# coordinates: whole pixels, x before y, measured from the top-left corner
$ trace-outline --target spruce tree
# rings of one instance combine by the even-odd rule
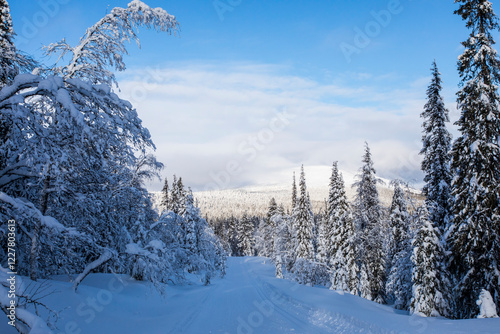
[[[274,238],[273,243],[273,250],[272,254],[275,265],[275,274],[277,278],[284,278],[283,272],[284,266],[286,266],[289,260],[290,256],[290,243],[291,239],[290,232],[288,226],[287,217],[284,216],[284,210],[278,209],[277,213],[271,217],[275,230],[273,234]]]
[[[13,43],[14,33],[12,21],[11,19],[9,5],[6,0],[0,0],[0,88],[10,83],[18,72],[14,62],[16,58],[16,49]]]
[[[293,211],[297,204],[297,190],[296,183],[295,172],[293,172],[293,176],[292,193],[292,211]]]
[[[441,244],[441,240],[439,231],[429,219],[429,214],[426,207],[424,206],[418,209],[418,223],[419,227],[416,235],[412,243],[413,251],[411,259],[413,265],[412,276],[412,295],[410,307],[410,313],[417,314],[428,317],[449,316],[449,309],[446,290],[449,283],[447,280],[443,262],[444,258],[444,250]]]
[[[423,125],[423,147],[420,154],[424,156],[421,167],[425,174],[424,181],[423,193],[426,197],[426,204],[429,210],[430,215],[430,219],[440,230],[442,234],[448,226],[450,218],[451,202],[450,191],[452,176],[450,170],[450,160],[451,136],[446,127],[446,123],[449,122],[448,110],[445,107],[441,94],[441,78],[435,60],[432,66],[432,79],[427,91],[427,96],[428,100],[421,115],[424,120]]]
[[[185,198],[185,212],[183,216],[184,220],[184,246],[186,250],[192,254],[197,254],[199,251],[198,239],[199,231],[197,234],[197,229],[201,218],[199,210],[195,205],[192,190],[189,188],[187,194]]]
[[[410,239],[409,230],[409,222],[410,224],[408,209],[408,205],[405,192],[402,188],[399,181],[394,181],[394,192],[390,209],[389,220],[391,233],[390,238],[387,263],[389,268],[394,264],[393,259],[399,252],[404,251],[407,247]]]
[[[169,209],[178,215],[183,215],[185,208],[185,198],[186,194],[182,180],[182,178],[177,179],[175,174],[173,177],[172,187],[170,195],[170,207]]]
[[[337,162],[334,162],[332,168],[332,174],[330,178],[329,189],[329,195],[326,204],[326,213],[321,222],[321,233],[320,233],[318,261],[322,263],[330,264],[332,257],[336,253],[338,246],[334,241],[340,221],[340,220],[347,211],[348,207],[344,184],[342,177],[338,170]]]
[[[274,223],[272,217],[278,213],[278,206],[273,196],[270,201],[266,218],[261,220],[259,226],[258,235],[258,239],[256,247],[258,250],[259,256],[272,257],[273,251],[273,247],[275,228]]]
[[[330,289],[346,291],[355,295],[358,294],[358,286],[359,282],[358,275],[359,270],[356,261],[355,236],[355,227],[354,220],[348,207],[342,175],[337,173],[337,192],[339,195],[336,206],[332,208],[332,215],[330,216],[332,231],[328,237],[330,245],[335,251],[332,255],[329,262],[329,266],[331,270],[330,281]]]
[[[381,303],[385,301],[384,294],[386,271],[385,265],[383,220],[383,216],[378,193],[376,186],[377,182],[371,154],[368,144],[365,142],[365,152],[363,156],[363,164],[360,175],[358,175],[359,181],[354,184],[357,188],[357,192],[355,200],[355,217],[357,230],[358,256],[360,266],[361,276],[359,290],[361,297]]]
[[[15,76],[22,71],[29,71],[33,69],[36,63],[30,58],[21,54],[16,48],[13,41],[15,34],[10,13],[9,3],[5,0],[0,0],[0,90],[5,86],[11,84]],[[3,112],[0,115],[0,145],[3,145],[7,140],[10,130],[14,123],[13,119]],[[0,151],[0,172],[9,165],[7,154],[2,154]]]
[[[388,297],[394,300],[394,307],[397,309],[408,309],[411,297],[411,273],[412,267],[410,258],[411,252],[410,232],[409,228],[410,220],[410,216],[408,212],[408,205],[405,192],[400,185],[401,181],[394,181],[394,193],[391,205],[389,220],[390,226],[389,247],[387,259],[387,268],[388,278],[386,284],[386,292]]]
[[[246,212],[245,212],[242,217],[237,227],[238,239],[238,246],[240,247],[243,256],[254,256],[254,242],[255,242],[253,234],[254,234],[254,227],[253,223]]]
[[[13,29],[13,25],[8,2],[5,0],[0,0],[0,90],[3,86],[11,84],[16,75],[22,72],[29,72],[36,66],[36,62],[29,57],[21,53],[14,45],[14,39],[15,33]]]
[[[161,203],[160,203],[162,210],[168,210],[169,208],[169,196],[170,198],[169,190],[169,186],[167,178],[165,176],[164,185],[161,192]]]
[[[296,211],[294,214],[294,222],[296,237],[296,257],[301,259],[312,260],[314,259],[314,252],[312,240],[313,238],[313,219],[311,205],[307,192],[304,169],[302,165],[299,185],[300,195],[297,201]]]
[[[457,124],[461,134],[454,143],[452,149],[452,170],[455,174],[452,184],[452,195],[454,199],[452,210],[454,217],[448,233],[448,241],[452,254],[449,267],[456,280],[456,300],[455,317],[468,318],[476,316],[479,310],[475,302],[483,289],[489,290],[498,308],[500,307],[500,151],[499,143],[500,135],[500,113],[499,108],[500,98],[497,88],[500,83],[500,60],[493,46],[495,42],[491,33],[499,28],[497,17],[493,11],[491,2],[484,0],[455,0],[460,6],[455,13],[462,17],[471,32],[469,37],[463,44],[465,50],[458,60],[458,67],[462,82],[462,88],[457,94],[458,106],[461,114]]]

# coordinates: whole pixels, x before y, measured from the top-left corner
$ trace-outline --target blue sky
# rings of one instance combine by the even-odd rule
[[[196,189],[239,186],[260,183],[286,182],[291,170],[301,165],[329,165],[336,159],[344,170],[354,171],[359,167],[365,139],[371,145],[377,173],[384,178],[403,178],[416,184],[421,183],[419,148],[421,135],[419,115],[425,102],[425,91],[428,84],[431,62],[436,59],[444,81],[443,95],[453,121],[457,119],[455,96],[459,81],[456,69],[456,60],[462,49],[459,43],[469,35],[461,19],[452,12],[458,7],[452,1],[420,0],[269,1],[259,0],[145,0],[152,7],[160,6],[177,17],[181,27],[180,36],[173,36],[140,29],[141,49],[131,44],[126,62],[129,70],[118,75],[122,95],[134,104],[157,145],[157,156],[167,165],[164,175],[179,174]],[[86,30],[115,6],[126,6],[129,1],[65,0],[17,0],[10,3],[19,48],[42,59],[41,46],[65,38],[73,45]]]

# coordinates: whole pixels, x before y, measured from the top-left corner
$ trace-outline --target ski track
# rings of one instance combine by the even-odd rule
[[[367,323],[347,316],[322,310],[294,299],[284,291],[261,279],[258,274],[252,271],[251,266],[247,265],[248,260],[234,259],[229,259],[228,271],[225,279],[219,280],[210,287],[208,292],[200,299],[192,310],[180,320],[176,324],[168,333],[221,333],[225,334],[230,333],[244,334],[257,333],[311,333],[315,334],[338,333],[390,333]]]

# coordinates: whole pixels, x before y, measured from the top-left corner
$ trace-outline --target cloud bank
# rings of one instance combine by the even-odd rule
[[[177,64],[162,67],[133,69],[120,76],[120,96],[133,102],[144,124],[150,131],[157,148],[157,157],[167,165],[163,175],[178,174],[195,190],[238,187],[249,185],[291,182],[283,177],[283,171],[301,165],[328,165],[337,160],[341,169],[354,172],[360,167],[364,140],[369,143],[378,175],[387,179],[402,178],[418,185],[423,178],[420,171],[421,125],[420,114],[425,103],[425,90],[430,78],[422,78],[403,87],[394,88],[394,74],[376,78],[368,73],[344,73],[329,82],[322,82],[293,74],[293,69],[286,66],[238,63],[230,64]],[[153,190],[161,189],[161,181],[148,185]]]

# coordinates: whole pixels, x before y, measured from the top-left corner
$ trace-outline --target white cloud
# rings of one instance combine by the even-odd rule
[[[293,69],[282,66],[254,64],[173,64],[160,69],[135,69],[120,77],[120,96],[131,101],[134,105],[157,146],[157,156],[167,167],[164,175],[181,175],[186,183],[196,189],[202,189],[218,184],[224,187],[233,187],[250,184],[289,182],[283,179],[282,171],[300,165],[331,165],[332,160],[338,160],[341,168],[352,171],[358,170],[363,150],[363,141],[368,141],[373,150],[375,165],[381,177],[401,177],[420,180],[418,151],[421,132],[419,115],[425,102],[425,94],[428,78],[422,78],[403,87],[392,88],[391,77],[376,77],[368,73],[341,74],[335,83],[323,84],[291,74]],[[287,116],[286,120],[272,120],[285,111]],[[152,188],[160,188],[160,182]]]

